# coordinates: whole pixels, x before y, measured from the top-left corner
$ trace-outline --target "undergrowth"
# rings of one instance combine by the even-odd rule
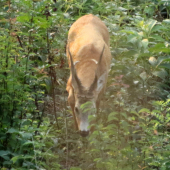
[[[96,0],[84,0],[80,1],[72,0],[52,0],[1,0],[0,19],[0,112],[0,167],[2,170],[13,169],[19,170],[30,169],[48,169],[93,170],[97,169],[106,170],[166,170],[170,169],[169,148],[170,115],[169,111],[170,95],[169,90],[170,34],[169,30],[170,22],[169,16],[170,4],[169,0],[147,0],[143,1],[137,0],[104,0],[100,1]],[[95,116],[89,116],[90,121],[95,122],[93,125],[95,130],[90,134],[88,138],[81,138],[75,130],[74,123],[70,108],[67,103],[67,94],[65,90],[67,78],[69,73],[65,51],[68,30],[73,22],[80,17],[89,13],[91,13],[101,18],[108,28],[110,35],[110,46],[113,57],[110,70],[106,92],[102,102],[99,114]]]

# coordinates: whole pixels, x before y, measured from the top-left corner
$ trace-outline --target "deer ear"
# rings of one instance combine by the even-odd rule
[[[96,88],[97,92],[100,92],[104,87],[106,83],[107,75],[106,71],[105,73],[101,75],[98,79],[97,84],[97,90]]]

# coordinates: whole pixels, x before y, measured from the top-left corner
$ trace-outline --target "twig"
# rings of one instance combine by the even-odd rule
[[[66,142],[66,167],[68,170],[68,159],[69,155],[68,142],[68,125],[66,113],[66,98],[64,93],[64,91],[62,95],[64,96],[64,108],[63,106],[64,111],[63,112],[65,120],[65,125],[66,131],[65,129],[65,134],[66,138],[65,136]]]

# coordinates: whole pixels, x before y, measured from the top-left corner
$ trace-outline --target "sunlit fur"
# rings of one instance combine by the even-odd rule
[[[105,86],[107,79],[107,75],[110,65],[111,59],[111,55],[109,47],[109,34],[107,28],[103,22],[97,17],[91,14],[84,16],[80,18],[75,22],[74,22],[69,31],[68,36],[67,51],[67,55],[69,63],[69,67],[71,68],[70,58],[68,50],[69,49],[74,62],[77,75],[83,87],[81,94],[75,95],[78,93],[77,89],[73,89],[71,73],[68,81],[66,90],[69,92],[68,101],[72,109],[73,114],[77,122],[79,130],[81,131],[81,125],[84,128],[80,119],[78,119],[75,113],[75,104],[79,110],[81,105],[79,97],[80,95],[83,96],[89,95],[92,97],[91,101],[94,102],[97,109],[98,110],[101,97],[104,91]],[[106,78],[102,89],[99,91],[96,90],[88,92],[89,89],[94,80],[96,73],[98,78],[99,77],[104,74]],[[103,47],[105,46],[104,53],[103,51],[102,59],[98,67],[98,63]],[[89,122],[84,122],[85,126]],[[87,113],[87,115],[91,113]]]

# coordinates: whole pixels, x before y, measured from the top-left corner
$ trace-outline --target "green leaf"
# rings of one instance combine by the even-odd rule
[[[22,136],[23,138],[28,139],[29,139],[33,136],[32,133],[20,132],[19,132]]]
[[[170,60],[170,56],[160,56],[160,58],[159,56],[157,60],[158,64],[156,65],[160,65],[162,62],[166,61],[165,62],[167,61],[168,63]]]
[[[161,111],[159,110],[154,110],[152,111],[153,115],[155,113],[161,113]]]
[[[123,11],[127,11],[127,9],[122,7],[118,7],[118,10]]]
[[[168,63],[162,63],[164,64],[160,64],[159,67],[161,68],[170,69],[170,64]]]
[[[149,48],[149,51],[154,52],[159,52],[170,53],[170,48],[165,47],[165,44],[161,43],[156,44],[154,47]]]
[[[147,76],[146,72],[142,72],[140,75],[140,76],[143,80],[144,82],[146,80]]]
[[[156,71],[152,72],[152,74],[161,78],[162,79],[166,79],[164,78],[169,75],[168,74],[165,70],[160,70],[162,71]]]
[[[0,152],[0,156],[2,156],[7,155],[11,153],[10,151],[1,150]]]
[[[96,119],[96,115],[94,114],[92,115],[88,115],[88,119],[90,122]]]
[[[34,157],[29,155],[25,156],[23,155],[19,155],[17,156],[16,156],[11,159],[13,162],[14,164],[17,160],[22,159],[32,159]]]
[[[165,56],[161,58],[159,58],[159,61],[162,61],[158,63],[165,62],[170,62],[170,56]]]
[[[166,40],[162,38],[162,37],[158,35],[155,35],[148,37],[154,40],[159,41],[165,42],[164,41]]]
[[[45,81],[47,91],[50,92],[51,86],[52,86],[51,81],[49,78],[48,79],[44,79],[44,83]]]
[[[150,113],[150,110],[146,108],[142,108],[139,112],[140,113],[144,112],[149,113]]]
[[[156,20],[149,20],[151,21],[147,22],[148,27],[148,31],[151,32],[152,32],[153,27],[154,27],[157,22]]]
[[[117,126],[114,124],[108,124],[110,125],[106,125],[108,126],[103,129],[117,129]]]
[[[101,158],[95,158],[94,161],[97,162],[101,161],[103,159]]]
[[[142,45],[144,48],[145,50],[148,46],[148,39],[143,39],[142,41]]]
[[[80,108],[82,109],[82,113],[86,114],[89,110],[91,113],[92,115],[92,113],[95,114],[96,113],[96,109],[93,107],[93,103],[91,101],[87,101],[87,102],[81,105]]]
[[[32,141],[28,141],[26,142],[21,146],[33,145],[35,143]]]
[[[71,167],[70,170],[81,170],[81,168],[75,167]]]
[[[13,128],[11,128],[5,133],[19,133],[19,131]]]
[[[111,112],[113,113],[110,113],[108,117],[108,121],[117,120],[119,119],[115,116],[119,113],[115,112]]]
[[[10,157],[5,155],[0,157],[2,157],[2,158],[8,161],[9,159],[10,161]]]
[[[126,130],[125,128],[124,131],[129,129],[127,129],[127,128],[129,125],[129,123],[127,121],[123,120],[121,120],[121,127],[122,129],[126,127]]]
[[[30,14],[29,16],[28,13],[23,14],[25,13],[21,14],[19,14],[21,15],[17,17],[17,21],[25,23],[23,22],[29,22],[31,18]]]
[[[3,163],[4,167],[6,164],[8,166],[12,164],[12,162],[11,161],[4,161]],[[8,159],[10,160],[10,158]],[[2,170],[2,169],[1,168],[1,170]]]
[[[135,115],[138,116],[140,115],[135,111],[131,111],[130,113]]]
[[[137,41],[138,40],[136,35],[131,35],[129,36],[128,37],[127,42],[129,42],[133,44],[135,44]]]
[[[161,25],[157,25],[153,27],[152,30],[152,34],[153,32],[162,31],[162,29],[166,28]],[[155,36],[155,35],[154,34],[154,36]]]
[[[150,15],[153,15],[154,11],[154,8],[151,6],[145,6],[144,11],[146,13]]]
[[[126,120],[128,118],[126,113],[120,113]]]

